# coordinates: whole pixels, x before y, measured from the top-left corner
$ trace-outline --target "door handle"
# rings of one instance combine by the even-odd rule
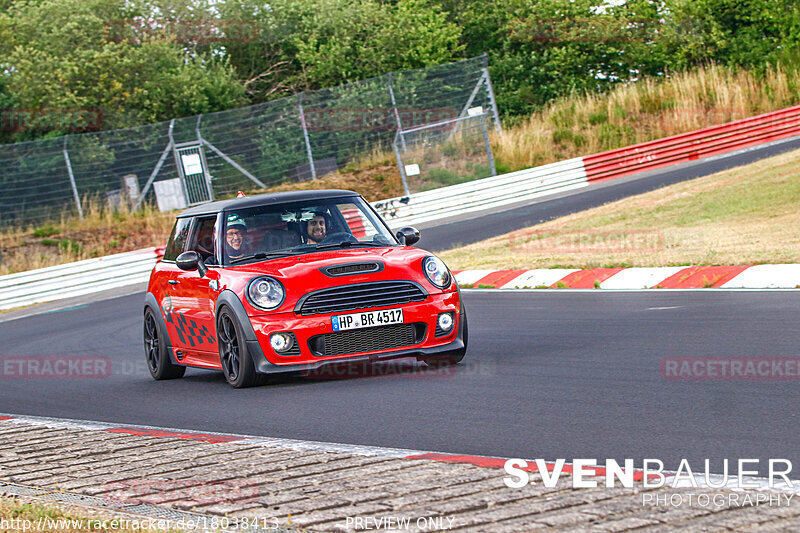
[[[178,281],[176,280],[168,280],[168,283],[171,285],[177,285],[178,283]]]

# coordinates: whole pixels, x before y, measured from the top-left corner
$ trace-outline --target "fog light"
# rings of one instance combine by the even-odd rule
[[[293,338],[290,334],[286,333],[275,333],[270,336],[270,342],[272,347],[275,351],[280,353],[285,352],[289,350],[293,347],[294,342]]]
[[[437,326],[435,332],[435,336],[442,336],[448,334],[452,330],[454,323],[454,313],[450,312],[438,314]]]

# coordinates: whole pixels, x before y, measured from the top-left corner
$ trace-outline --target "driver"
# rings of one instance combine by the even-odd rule
[[[313,218],[307,221],[307,226],[308,244],[320,244],[326,236],[327,230],[326,219],[324,215],[316,213]]]
[[[237,217],[228,221],[226,229],[226,252],[229,259],[237,259],[245,256],[245,248],[244,243],[247,231],[247,227],[243,219]]]

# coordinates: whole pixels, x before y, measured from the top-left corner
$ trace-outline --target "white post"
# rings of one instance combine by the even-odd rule
[[[493,113],[495,125],[498,133],[502,133],[498,110],[495,97],[491,83],[488,68],[488,54],[484,53],[483,60],[484,65],[483,68],[484,76]]]
[[[298,103],[299,111],[307,153],[313,181],[317,179],[316,171],[313,156],[311,145],[303,109],[302,102],[302,92],[298,97]]]
[[[395,96],[393,91],[392,82],[392,73],[388,73],[388,87],[392,105],[396,121],[398,131],[402,131],[402,125],[398,109],[397,108]],[[407,150],[404,138],[401,134],[400,139],[403,149],[404,154]]]
[[[83,220],[84,217],[80,200],[78,193],[71,163],[67,148],[67,142],[68,136],[64,136],[63,153],[68,173],[73,194],[74,198],[77,208],[80,219]]]

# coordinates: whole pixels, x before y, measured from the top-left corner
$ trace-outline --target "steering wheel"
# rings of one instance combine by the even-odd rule
[[[349,232],[336,232],[327,235],[321,242],[320,244],[326,244],[334,242],[341,242],[346,241],[356,243],[360,241]]]

